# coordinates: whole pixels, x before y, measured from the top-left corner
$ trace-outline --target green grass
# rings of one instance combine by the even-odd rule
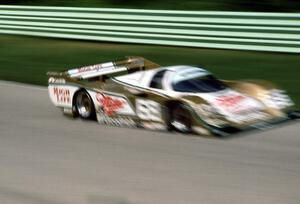
[[[96,42],[78,41],[54,39],[24,37],[0,35],[0,79],[34,84],[47,85],[47,79],[45,73],[48,71],[60,71],[71,68],[108,61],[126,56],[141,56],[163,65],[189,64],[194,65],[201,65],[217,75],[219,77],[225,79],[262,79],[271,81],[288,91],[300,108],[300,56],[295,54],[288,54],[255,52],[239,51],[208,49],[144,45],[119,44]]]

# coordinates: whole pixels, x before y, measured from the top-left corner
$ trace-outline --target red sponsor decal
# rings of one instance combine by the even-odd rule
[[[97,92],[96,98],[97,100],[102,106],[104,113],[109,116],[113,115],[115,112],[124,107],[125,101],[118,99],[114,97],[114,98],[110,96],[104,94],[98,93]]]
[[[229,96],[223,96],[216,98],[216,101],[218,105],[228,108],[233,107],[237,105],[244,99],[245,99],[245,96],[239,95],[233,95]]]
[[[60,88],[54,87],[53,90],[54,96],[55,96],[58,103],[70,103],[70,93],[69,89],[64,88]]]

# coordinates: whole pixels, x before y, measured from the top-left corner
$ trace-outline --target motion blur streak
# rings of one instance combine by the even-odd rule
[[[12,6],[0,5],[0,34],[24,35],[44,37],[100,41],[131,43],[195,47],[230,49],[262,51],[277,52],[300,53],[299,32],[299,23],[300,15],[296,13],[254,13],[244,12],[180,11],[158,10],[121,9],[99,8],[81,8]]]
[[[255,132],[226,140],[214,139],[132,129],[101,126],[93,122],[75,121],[62,117],[60,112],[50,104],[46,88],[1,82],[0,87],[1,98],[0,103],[1,110],[0,121],[0,203],[11,204],[97,204],[101,203],[116,204],[146,204],[157,203],[172,204],[176,203],[235,204],[251,204],[255,203],[274,204],[298,204],[300,199],[299,189],[300,183],[300,164],[299,160],[300,150],[299,123],[293,123],[263,132]]]

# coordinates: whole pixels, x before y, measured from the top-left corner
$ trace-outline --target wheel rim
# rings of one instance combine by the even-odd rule
[[[81,117],[85,118],[89,118],[92,114],[92,103],[89,96],[85,93],[84,92],[80,92],[77,96],[76,101],[76,105],[78,113]]]

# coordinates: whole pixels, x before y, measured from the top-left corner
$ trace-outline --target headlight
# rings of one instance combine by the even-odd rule
[[[213,107],[209,105],[203,104],[197,104],[199,105],[195,105],[194,108],[196,112],[204,121],[210,125],[219,127],[220,126],[225,125],[226,123],[223,119],[223,115],[222,115]]]
[[[283,109],[290,106],[293,106],[294,104],[290,97],[285,93],[285,91],[277,89],[271,89],[273,90],[269,90],[263,93],[262,94],[261,98],[264,104],[268,107],[278,109]]]

